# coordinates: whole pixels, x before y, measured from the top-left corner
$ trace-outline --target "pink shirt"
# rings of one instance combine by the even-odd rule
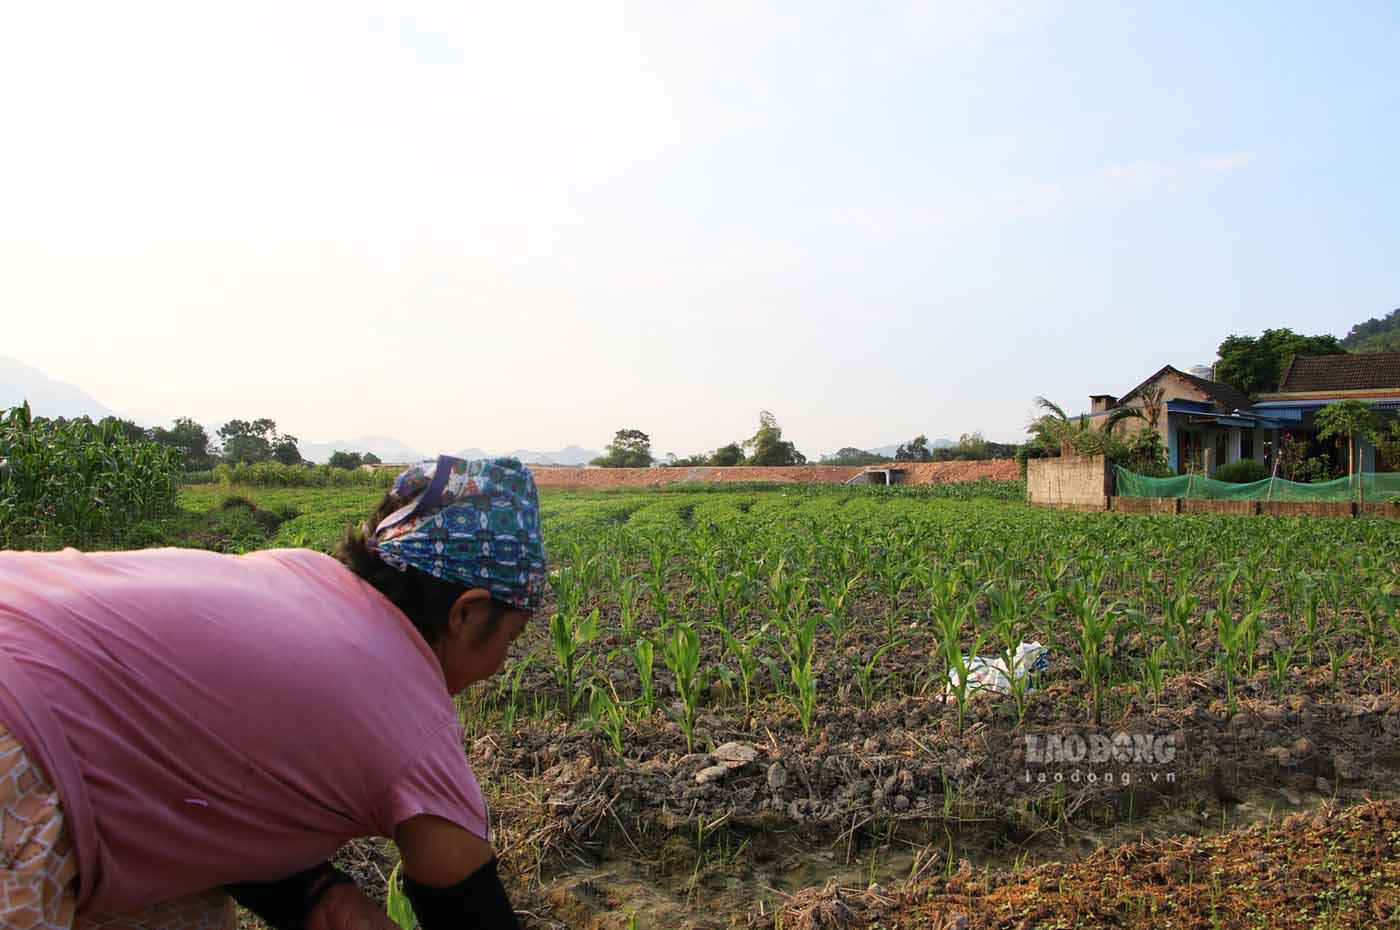
[[[461,725],[436,658],[405,616],[370,586],[328,556],[304,550],[275,550],[235,556],[176,549],[84,554],[71,549],[58,553],[0,552],[0,717],[58,787],[80,862],[80,908],[121,912],[232,882],[276,880],[327,859],[350,837],[392,834],[396,824],[420,813],[437,815],[486,838],[488,818],[485,802],[464,755]]]

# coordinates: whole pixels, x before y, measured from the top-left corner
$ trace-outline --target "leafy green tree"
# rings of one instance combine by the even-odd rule
[[[204,427],[189,417],[179,417],[174,420],[171,428],[156,427],[150,431],[150,439],[162,445],[176,449],[182,456],[184,470],[189,471],[205,470],[213,467],[214,459],[210,452],[210,438]]]
[[[744,447],[752,450],[747,460],[747,464],[759,466],[784,466],[806,464],[806,457],[796,449],[793,443],[782,439],[782,431],[773,414],[763,409],[759,415],[759,427],[754,436],[744,442]]]
[[[744,464],[745,458],[741,444],[737,442],[732,442],[715,450],[709,457],[708,464],[719,467],[731,467]]]
[[[844,466],[859,466],[880,464],[885,461],[884,457],[853,447],[845,447],[830,455],[820,458],[820,464]]]
[[[140,442],[149,439],[148,431],[134,422],[128,419],[113,417],[104,417],[96,424],[100,427],[104,426],[110,422],[129,442]]]
[[[304,461],[299,451],[297,438],[289,435],[280,435],[272,446],[272,459],[284,465],[293,465],[300,464]]]
[[[351,470],[359,468],[364,461],[362,456],[358,453],[335,450],[329,458],[327,463],[329,467]]]
[[[895,456],[895,461],[926,462],[932,461],[933,457],[927,437],[921,434],[908,442],[899,446]]]
[[[366,452],[362,454],[361,459],[362,463],[368,465],[377,465],[382,464],[381,460],[378,456],[371,452]]]
[[[650,467],[653,461],[649,436],[643,431],[636,429],[623,429],[617,431],[612,442],[608,444],[605,454],[594,459],[592,464],[604,467],[616,468],[631,467]]]
[[[1400,470],[1400,419],[1391,419],[1387,422],[1382,421],[1378,415],[1376,425],[1367,437],[1376,449],[1379,459],[1392,470]],[[1379,462],[1376,470],[1381,470]]]
[[[222,447],[223,460],[231,464],[268,462],[273,460],[286,464],[297,464],[302,461],[297,445],[296,437],[279,433],[273,420],[264,418],[251,421],[231,420],[218,430],[218,434]]]
[[[1215,374],[1217,381],[1230,385],[1251,396],[1276,391],[1289,362],[1293,357],[1339,354],[1345,351],[1341,343],[1332,335],[1306,336],[1298,334],[1287,328],[1266,329],[1260,337],[1231,335],[1220,344]]]
[[[1344,400],[1329,404],[1317,411],[1315,418],[1319,439],[1346,438],[1348,457],[1348,476],[1355,474],[1355,437],[1370,435],[1377,431],[1378,423],[1375,413],[1370,406],[1360,400]]]

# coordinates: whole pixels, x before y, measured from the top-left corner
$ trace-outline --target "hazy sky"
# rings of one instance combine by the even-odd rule
[[[657,453],[701,451],[752,433],[764,407],[807,454],[980,429],[995,440],[1019,439],[1036,393],[1078,408],[1090,392],[1122,392],[1163,364],[1207,363],[1223,336],[1277,325],[1333,334],[1400,305],[1400,81],[1397,3],[640,3],[63,2],[7,3],[0,21],[0,350],[117,408],[215,419],[267,416],[306,441],[386,433],[426,451],[604,444],[620,426],[649,431]]]

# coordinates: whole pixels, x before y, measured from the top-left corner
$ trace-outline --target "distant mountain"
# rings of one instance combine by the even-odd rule
[[[1400,351],[1400,309],[1396,309],[1384,317],[1371,319],[1353,326],[1346,337],[1341,342],[1342,346],[1350,352],[1367,353],[1395,352]]]
[[[76,386],[51,379],[40,371],[9,357],[0,357],[0,409],[17,406],[27,400],[34,415],[54,418],[59,417],[72,418],[84,416],[97,420],[116,413]]]
[[[424,460],[430,458],[395,438],[381,436],[367,435],[350,439],[315,443],[302,441],[297,444],[303,457],[311,462],[325,463],[335,451],[358,453],[372,452],[384,463],[404,464]]]
[[[569,466],[586,464],[603,453],[597,451],[571,445],[562,449],[548,452],[543,452],[526,449],[516,449],[503,455],[516,458],[527,464],[548,465],[562,465]],[[497,453],[489,453],[477,448],[469,448],[456,453],[457,457],[469,459],[490,457]]]

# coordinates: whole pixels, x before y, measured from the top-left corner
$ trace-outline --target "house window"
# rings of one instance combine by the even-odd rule
[[[1241,435],[1240,448],[1240,458],[1243,460],[1253,460],[1255,456],[1254,451],[1254,439],[1252,434],[1245,433]]]

